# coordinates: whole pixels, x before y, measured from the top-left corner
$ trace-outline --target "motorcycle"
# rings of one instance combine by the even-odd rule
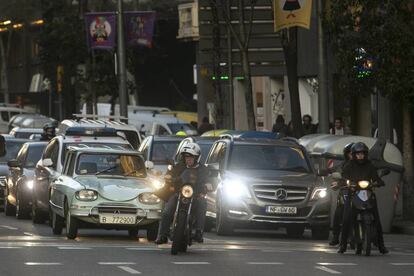
[[[192,214],[193,203],[194,197],[194,191],[196,187],[197,175],[195,170],[191,169],[186,169],[181,175],[180,187],[178,190],[178,195],[177,204],[172,225],[171,234],[172,239],[171,254],[175,255],[179,252],[187,252],[187,247],[192,245],[192,226],[194,221],[194,217]]]
[[[378,239],[377,234],[376,223],[374,215],[374,211],[376,200],[374,191],[378,184],[365,180],[354,182],[347,180],[347,184],[350,189],[351,195],[351,206],[357,213],[356,217],[353,224],[354,228],[354,236],[357,247],[356,252],[357,254],[362,253],[366,256],[370,256],[372,243],[376,243]],[[381,177],[389,173],[386,169],[380,176]]]

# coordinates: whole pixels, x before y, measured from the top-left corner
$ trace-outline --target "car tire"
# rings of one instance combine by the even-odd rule
[[[19,219],[28,219],[30,214],[28,206],[24,206],[26,205],[21,201],[22,195],[21,197],[21,193],[18,189],[16,192],[16,218]]]
[[[7,192],[4,199],[4,212],[6,216],[15,216],[15,212],[16,212],[15,206],[14,206],[8,201],[7,196]]]
[[[128,234],[131,239],[136,239],[138,235],[139,230],[136,226],[136,228],[130,229],[128,230]]]
[[[288,237],[295,238],[299,238],[303,237],[304,232],[305,228],[304,226],[292,225],[293,226],[288,226],[287,225],[286,230]]]
[[[71,216],[71,214],[67,201],[65,201],[65,212],[66,230],[66,235],[68,239],[74,239],[77,237],[78,229],[78,219],[75,217]]]
[[[37,201],[34,197],[32,200],[31,212],[32,222],[35,224],[43,224],[45,221],[45,216],[42,214],[37,205]]]
[[[231,221],[226,217],[226,212],[225,208],[221,202],[223,201],[219,200],[217,204],[216,227],[216,231],[217,235],[223,236],[227,236],[233,234],[233,225]]]
[[[57,214],[52,210],[50,210],[51,214],[51,223],[52,231],[54,235],[61,235],[62,233],[63,228],[64,224],[64,218],[63,218]]]
[[[318,240],[326,240],[329,238],[330,230],[328,225],[324,226],[314,226],[311,228],[312,232],[312,238]]]
[[[158,233],[159,224],[158,222],[150,224],[147,228],[147,240],[151,242],[156,240]]]

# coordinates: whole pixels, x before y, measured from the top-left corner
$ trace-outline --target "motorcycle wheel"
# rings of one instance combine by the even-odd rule
[[[177,220],[176,227],[175,227],[172,241],[171,252],[172,255],[176,255],[179,251],[181,251],[185,252],[187,247],[185,235],[186,233],[186,226],[187,220],[186,215],[182,214],[179,214]],[[185,251],[184,249],[185,246]]]
[[[364,222],[363,233],[363,241],[362,246],[365,256],[370,256],[371,251],[372,237],[373,229],[373,225],[370,223]]]

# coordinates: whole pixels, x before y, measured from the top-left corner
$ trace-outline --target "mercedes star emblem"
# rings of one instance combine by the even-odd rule
[[[285,200],[287,197],[287,191],[285,189],[279,188],[281,189],[277,189],[275,193],[275,195],[278,200]]]

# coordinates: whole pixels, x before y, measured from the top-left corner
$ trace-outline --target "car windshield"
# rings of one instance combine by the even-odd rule
[[[211,141],[211,143],[199,143],[199,144],[201,151],[201,156],[200,163],[203,164],[204,164],[204,163],[209,152],[214,141]]]
[[[153,143],[153,145],[152,150],[150,156],[150,160],[155,164],[168,164],[168,161],[173,159],[174,156],[180,141],[157,141]]]
[[[67,143],[63,144],[63,148],[61,161],[63,165],[68,147],[73,146],[79,147],[82,148],[92,147],[100,149],[104,148],[111,149],[131,149],[131,147],[129,144],[125,144],[105,143],[99,143],[89,142],[91,143],[85,142],[81,142],[77,143]]]
[[[229,169],[233,170],[279,170],[301,172],[308,172],[311,171],[302,151],[298,148],[284,146],[270,145],[234,145],[230,158]]]
[[[83,153],[79,155],[78,160],[76,167],[76,174],[81,175],[102,175],[121,176],[144,177],[146,176],[146,169],[143,161],[140,157],[136,155],[132,155],[116,153]]]
[[[0,163],[7,163],[9,160],[14,159],[16,158],[17,154],[22,146],[26,141],[8,140],[6,140],[6,155],[1,157],[0,158]]]
[[[42,153],[46,145],[47,144],[41,144],[39,145],[33,145],[28,147],[28,153],[25,162],[24,167],[26,168],[30,168],[35,167],[35,166],[40,159],[42,155]]]
[[[27,131],[16,131],[14,135],[15,137],[16,138],[29,139],[32,134],[39,133],[37,132],[31,131],[33,132]]]
[[[196,130],[189,124],[181,123],[169,123],[168,125],[172,133],[174,134],[180,131]]]

